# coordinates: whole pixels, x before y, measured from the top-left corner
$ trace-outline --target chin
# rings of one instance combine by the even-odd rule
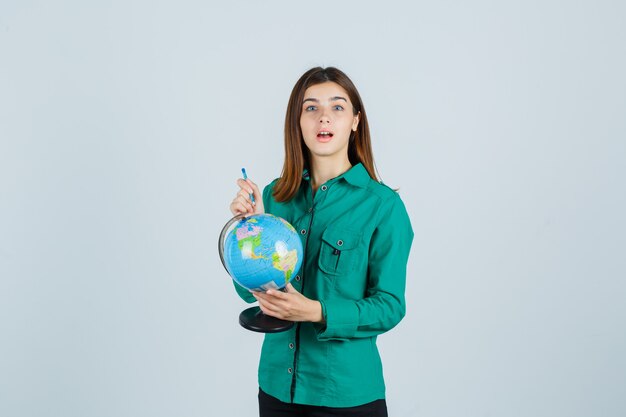
[[[314,150],[309,150],[311,155],[315,157],[322,158],[334,158],[341,154],[347,153],[347,149],[326,149],[322,150],[318,149],[312,149]]]

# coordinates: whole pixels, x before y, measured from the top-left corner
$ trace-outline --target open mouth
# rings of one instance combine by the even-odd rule
[[[321,131],[317,134],[317,138],[325,139],[329,139],[333,137],[333,133],[328,131]]]

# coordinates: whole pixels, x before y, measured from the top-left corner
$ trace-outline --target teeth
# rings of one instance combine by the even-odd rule
[[[329,132],[320,132],[320,135],[325,136],[329,136],[332,134]]]

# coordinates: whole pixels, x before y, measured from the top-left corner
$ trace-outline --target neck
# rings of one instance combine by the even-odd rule
[[[346,155],[345,159],[339,161],[328,158],[314,158],[311,162],[311,183],[313,190],[317,190],[318,187],[329,180],[342,174],[349,170],[352,166]]]

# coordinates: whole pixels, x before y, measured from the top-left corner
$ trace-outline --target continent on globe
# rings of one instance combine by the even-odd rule
[[[273,267],[285,273],[285,282],[288,283],[291,277],[298,262],[298,254],[296,248],[290,251],[285,243],[281,241],[277,241],[275,247],[276,245],[276,251],[272,256],[273,263]]]
[[[244,225],[236,229],[236,234],[238,245],[244,259],[263,259],[263,256],[255,254],[255,250],[261,245],[261,235],[262,229],[261,227],[248,224],[244,224]]]

